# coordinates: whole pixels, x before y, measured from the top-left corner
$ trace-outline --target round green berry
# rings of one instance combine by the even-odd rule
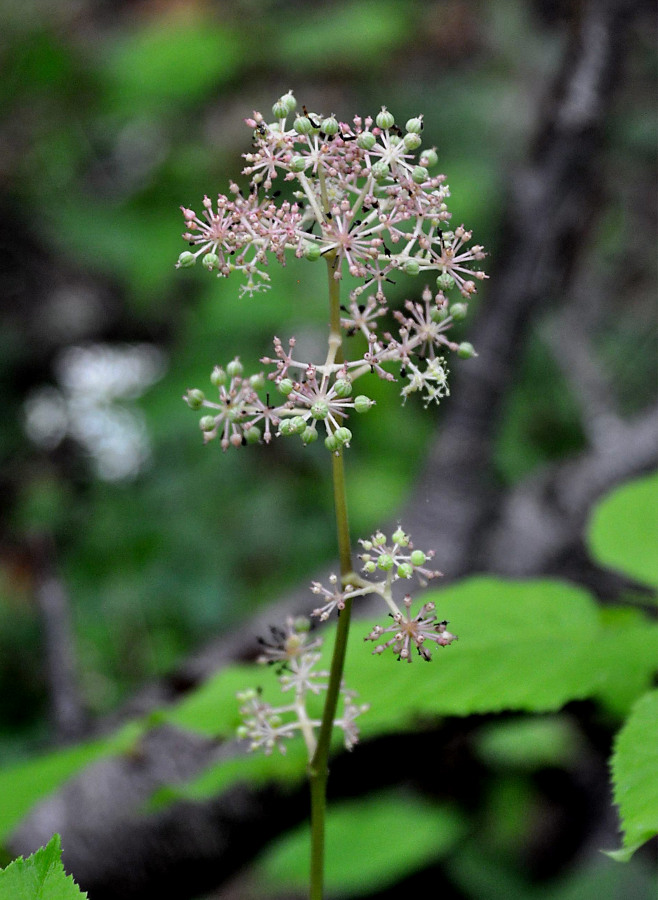
[[[376,139],[375,135],[368,131],[364,131],[357,138],[357,146],[361,149],[368,151],[372,150],[376,143]]]
[[[224,369],[218,366],[215,366],[211,374],[210,379],[212,384],[218,387],[226,384],[228,379],[227,375]]]
[[[205,394],[200,389],[189,389],[185,398],[190,408],[196,410],[202,407],[205,400]]]
[[[465,359],[472,358],[477,355],[474,348],[472,344],[468,342],[463,342],[459,344],[458,351],[458,356]]]
[[[428,170],[424,167],[419,165],[414,167],[412,174],[412,179],[416,184],[421,184],[427,181],[429,177]]]
[[[279,424],[279,433],[283,436],[287,437],[295,433],[291,420],[292,419],[283,419]]]
[[[344,379],[338,379],[334,385],[334,391],[337,397],[341,399],[347,398],[351,395],[352,391],[352,384],[350,380]]]
[[[290,170],[296,173],[302,172],[306,168],[307,162],[306,158],[301,156],[297,156],[292,159],[290,163]]]
[[[263,373],[259,373],[254,375],[250,376],[249,381],[250,386],[255,390],[261,390],[265,385],[265,379]]]
[[[219,264],[219,258],[216,253],[209,252],[203,256],[202,261],[202,265],[210,270],[217,267]]]
[[[356,412],[361,414],[367,412],[371,409],[375,402],[375,401],[365,395],[358,395],[354,400],[354,408]]]
[[[376,565],[374,561],[370,560],[363,565],[363,569],[366,573],[371,574],[376,571]]]
[[[456,303],[451,305],[450,310],[450,314],[455,321],[460,321],[464,319],[467,315],[468,309],[468,305],[465,303]]]
[[[321,249],[318,245],[314,244],[306,243],[304,250],[304,257],[309,261],[314,262],[320,259],[321,255]]]
[[[410,561],[412,565],[417,567],[423,565],[426,561],[426,555],[423,551],[419,550],[413,550],[410,556]]]
[[[405,130],[410,133],[420,134],[423,128],[422,116],[418,116],[410,119],[406,123]]]
[[[279,391],[282,395],[287,396],[291,393],[294,387],[293,381],[288,378],[283,378],[278,382],[277,387]]]
[[[395,122],[394,117],[384,106],[376,117],[376,123],[379,128],[384,129],[391,129]]]
[[[414,276],[418,275],[420,271],[420,266],[417,260],[413,259],[408,259],[404,264],[404,272],[409,275]]]
[[[423,151],[420,161],[421,165],[425,166],[429,168],[434,167],[438,162],[438,156],[434,148],[428,148]]]
[[[291,428],[293,433],[298,434],[302,434],[305,430],[307,426],[305,419],[301,416],[294,416],[290,421]]]
[[[409,541],[408,537],[401,527],[398,527],[392,535],[392,540],[400,546],[407,546]]]
[[[244,436],[248,444],[255,444],[260,442],[262,436],[261,431],[258,427],[252,426],[244,430]]]
[[[298,135],[309,135],[313,130],[313,126],[310,120],[307,116],[298,116],[293,123],[293,128]]]
[[[397,569],[397,573],[400,578],[404,578],[408,579],[412,577],[413,573],[413,566],[408,563],[401,563]]]
[[[413,133],[409,133],[404,136],[403,140],[406,150],[413,151],[417,149],[421,146],[422,142],[420,135]]]
[[[302,441],[306,445],[315,442],[318,438],[318,433],[315,427],[311,426],[307,426],[301,434]]]
[[[324,119],[321,124],[321,132],[328,136],[332,136],[337,134],[339,130],[339,124],[337,120],[333,115]]]
[[[373,537],[373,542],[375,546],[383,546],[386,542],[386,536],[379,530]]]
[[[242,364],[237,357],[229,362],[226,368],[227,375],[231,378],[237,377],[242,375],[244,368]]]
[[[388,176],[389,172],[389,167],[386,163],[382,161],[378,161],[371,166],[371,171],[373,178],[377,181],[381,181]]]
[[[352,433],[350,429],[346,427],[342,426],[337,429],[334,433],[334,436],[341,446],[344,445],[348,446],[352,438]]]
[[[182,268],[190,267],[195,265],[196,261],[196,256],[189,251],[183,251],[179,256],[178,260],[177,267]]]
[[[326,437],[324,442],[326,447],[329,451],[334,452],[340,448],[340,444],[333,433]]]
[[[449,313],[447,307],[443,306],[439,307],[433,306],[430,312],[430,316],[431,320],[438,323],[444,321],[448,317]]]
[[[328,403],[324,400],[317,400],[311,407],[311,413],[314,419],[319,420],[326,419],[329,413],[329,407]]]
[[[395,563],[393,558],[390,554],[382,553],[379,557],[377,561],[377,567],[385,571],[390,571],[393,567]]]
[[[208,415],[201,418],[199,425],[200,429],[205,432],[210,432],[214,430],[215,426],[215,419],[212,415]]]
[[[444,273],[437,277],[436,283],[437,289],[444,291],[448,291],[452,289],[455,285],[455,281],[453,277],[449,274],[444,272]]]

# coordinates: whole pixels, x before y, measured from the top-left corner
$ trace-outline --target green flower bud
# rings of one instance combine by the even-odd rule
[[[372,561],[367,561],[363,566],[364,571],[369,574],[373,574],[376,570],[376,564]]]
[[[237,377],[242,375],[244,367],[237,357],[229,362],[226,368],[227,375],[231,378]]]
[[[448,317],[449,313],[447,307],[443,306],[439,307],[434,306],[430,312],[430,317],[432,321],[437,322],[442,322]]]
[[[189,389],[184,399],[185,399],[190,408],[196,410],[202,407],[205,400],[205,394],[200,389]]]
[[[426,561],[426,555],[423,551],[419,550],[413,550],[410,556],[410,561],[412,565],[417,567],[423,565]]]
[[[301,434],[302,441],[306,445],[315,442],[318,438],[318,433],[315,427],[311,426],[307,426]]]
[[[196,256],[192,252],[188,251],[183,251],[179,256],[177,264],[177,268],[184,268],[194,266],[196,262]]]
[[[329,407],[328,403],[324,400],[317,400],[311,407],[311,413],[314,419],[326,419],[329,413]]]
[[[389,167],[384,161],[379,161],[374,163],[371,169],[372,174],[373,178],[377,181],[381,181],[386,178],[389,173]]]
[[[339,123],[333,115],[324,119],[321,124],[321,132],[326,135],[331,136],[337,134],[339,130]]]
[[[348,446],[352,438],[352,433],[350,429],[344,426],[339,428],[335,431],[334,435],[339,444]]]
[[[294,416],[290,421],[291,428],[293,433],[298,434],[302,434],[305,430],[307,426],[305,419],[301,416]]]
[[[409,275],[414,276],[418,275],[420,271],[420,266],[417,260],[413,259],[408,259],[404,264],[404,272]]]
[[[397,573],[400,578],[411,578],[413,574],[413,566],[408,563],[401,563],[397,569]]]
[[[377,561],[377,567],[385,571],[389,571],[393,568],[394,564],[394,559],[390,554],[382,553],[379,557]]]
[[[468,309],[468,305],[465,303],[454,303],[450,308],[450,313],[454,321],[460,321],[464,319],[467,315]]]
[[[404,136],[403,140],[406,150],[413,151],[417,149],[421,146],[422,142],[420,135],[413,133],[409,133]]]
[[[409,538],[408,537],[401,527],[398,527],[396,531],[393,533],[392,538],[393,541],[400,546],[407,546],[409,542]]]
[[[293,123],[293,128],[298,135],[309,135],[313,130],[313,126],[310,120],[307,116],[298,116]]]
[[[468,342],[461,342],[458,348],[458,356],[465,359],[472,358],[477,355],[472,344]]]
[[[210,415],[202,417],[199,423],[200,429],[205,432],[210,432],[214,430],[215,426],[215,418]]]
[[[373,536],[373,542],[375,546],[383,546],[386,542],[386,537],[380,530]]]
[[[394,116],[383,106],[381,110],[376,117],[376,123],[379,128],[384,129],[389,129],[395,124]]]
[[[288,437],[295,433],[292,423],[290,419],[283,419],[279,424],[279,433],[283,436]]]
[[[272,108],[272,112],[273,116],[277,119],[285,119],[288,114],[287,104],[285,103],[283,98],[281,98],[273,104]]]
[[[300,616],[295,618],[293,626],[295,631],[299,634],[304,633],[308,633],[311,627],[311,623],[310,619],[304,616]]]
[[[438,161],[438,157],[436,152],[434,148],[431,148],[424,150],[421,156],[420,164],[429,168],[437,165]]]
[[[244,431],[244,436],[248,444],[255,444],[260,442],[262,436],[261,431],[257,426],[251,426]]]
[[[314,262],[318,260],[321,256],[321,249],[318,245],[314,244],[306,243],[304,251],[304,257],[309,261]]]
[[[357,146],[361,149],[368,151],[372,150],[376,143],[376,139],[375,135],[368,131],[366,131],[357,136]]]
[[[284,118],[296,110],[297,102],[291,91],[289,91],[276,102],[273,107],[273,114],[278,118]],[[277,107],[284,110],[283,115],[277,115]]]
[[[287,397],[291,393],[294,387],[293,381],[288,378],[284,378],[278,382],[277,387],[280,393]]]
[[[438,289],[444,291],[448,291],[452,289],[455,285],[455,281],[453,277],[447,273],[443,273],[442,275],[438,276],[436,281],[436,285]]]
[[[202,265],[211,270],[219,265],[219,257],[214,253],[211,252],[204,255],[202,259]]]
[[[402,141],[402,137],[396,134],[390,134],[389,137],[389,143],[391,146],[395,146],[399,145]]]
[[[326,437],[324,442],[326,448],[332,452],[337,451],[340,447],[339,443],[333,434],[331,434]]]
[[[424,167],[419,165],[414,167],[412,174],[412,179],[416,184],[421,184],[428,180],[429,176],[428,170]]]
[[[263,373],[260,373],[250,376],[249,381],[250,385],[254,390],[258,390],[262,389],[265,385],[265,379]]]
[[[371,399],[365,395],[358,395],[354,400],[354,408],[357,413],[365,413],[371,409],[375,402]]]
[[[298,173],[304,171],[307,164],[306,158],[301,156],[297,156],[292,159],[290,163],[290,167],[291,171]]]
[[[373,545],[372,541],[366,540],[361,542],[364,549],[368,551],[372,550],[373,546]]]
[[[249,732],[246,726],[240,725],[236,731],[236,736],[240,739],[245,739],[249,736]],[[239,694],[237,699],[241,702],[244,702]]]
[[[421,116],[412,118],[407,121],[405,126],[405,130],[410,133],[420,134],[423,128],[422,114]]]
[[[225,370],[218,366],[215,366],[211,374],[210,379],[212,384],[217,387],[221,386],[226,384],[228,380]]]
[[[334,389],[336,396],[342,399],[346,398],[350,396],[352,392],[352,384],[350,380],[344,379],[338,379],[334,385]]]

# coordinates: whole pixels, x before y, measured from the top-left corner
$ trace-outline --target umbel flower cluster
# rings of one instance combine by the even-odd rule
[[[378,643],[372,653],[379,655],[391,648],[399,660],[412,661],[415,652],[426,661],[431,661],[431,647],[446,647],[458,638],[447,630],[448,621],[437,619],[433,601],[424,602],[416,613],[412,614],[412,599],[408,594],[404,597],[402,610],[394,601],[392,588],[397,581],[417,578],[423,585],[441,573],[427,566],[434,554],[414,548],[409,536],[399,526],[390,538],[378,531],[366,540],[360,540],[363,577],[352,574],[347,584],[340,586],[337,575],[331,574],[328,588],[317,582],[312,583],[311,591],[321,598],[321,605],[310,614],[325,622],[335,610],[340,615],[348,596],[353,598],[377,593],[388,608],[392,624],[375,626],[363,639]],[[310,621],[304,618],[287,618],[285,629],[271,628],[270,640],[260,639],[263,652],[257,662],[278,666],[281,690],[294,695],[290,703],[277,706],[265,702],[257,690],[249,690],[239,694],[240,712],[243,722],[238,731],[239,737],[249,740],[249,750],[262,748],[268,755],[275,747],[285,754],[285,741],[301,731],[312,758],[316,743],[315,733],[321,722],[310,714],[307,700],[326,689],[328,672],[315,670],[321,658],[322,638],[310,636]],[[342,715],[333,722],[343,730],[345,747],[350,750],[358,740],[357,716],[367,710],[369,706],[356,704],[356,694],[341,686],[343,702]]]
[[[469,246],[472,234],[462,226],[450,229],[449,190],[444,174],[429,175],[438,160],[434,148],[422,149],[423,116],[411,118],[401,130],[386,107],[374,119],[357,117],[349,124],[304,110],[296,115],[296,100],[289,92],[273,105],[273,121],[268,123],[259,112],[245,121],[253,131],[253,149],[245,155],[249,189],[246,195],[233,183],[230,196],[204,197],[202,214],[182,206],[189,250],[180,254],[178,267],[200,264],[223,278],[239,272],[245,280],[242,291],[251,295],[268,286],[267,266],[272,257],[284,266],[289,254],[312,261],[325,257],[337,282],[347,273],[354,283],[340,323],[347,336],[362,335],[359,352],[339,363],[332,345],[323,364],[295,358],[295,341],[274,340],[274,356],[262,358],[270,373],[245,376],[238,358],[214,370],[210,379],[219,392],[218,400],[207,399],[203,390],[191,389],[184,398],[191,407],[205,412],[199,424],[207,441],[218,436],[222,449],[297,434],[305,444],[315,441],[320,427],[327,446],[332,452],[350,444],[351,432],[345,423],[352,410],[365,413],[374,404],[364,393],[353,396],[353,382],[369,372],[394,381],[393,366],[400,372],[403,399],[419,391],[427,404],[448,394],[447,369],[443,353],[453,350],[466,359],[476,354],[471,344],[451,342],[447,334],[453,323],[466,317],[469,299],[485,272],[470,267],[485,257],[482,246]],[[433,279],[435,287],[424,287],[421,302],[407,300],[403,310],[394,311],[394,326],[381,325],[388,310],[386,289],[398,273]],[[262,390],[269,380],[278,388],[278,403]],[[275,199],[275,194],[284,193],[289,181],[289,199]]]

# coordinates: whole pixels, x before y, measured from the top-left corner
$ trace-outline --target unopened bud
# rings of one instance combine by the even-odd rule
[[[352,433],[350,429],[344,426],[337,429],[334,433],[335,438],[339,443],[341,445],[349,446],[350,442],[352,438]]]
[[[389,167],[384,161],[379,161],[374,163],[371,169],[372,175],[376,181],[380,181],[387,177],[389,173]]]
[[[390,571],[394,565],[394,561],[393,557],[389,554],[384,553],[379,556],[377,563],[377,567],[385,571]]]
[[[331,116],[322,120],[321,129],[322,133],[328,136],[332,136],[338,133],[339,129],[339,124],[336,118]]]
[[[204,255],[202,259],[202,265],[210,270],[219,266],[219,257],[214,253],[211,252]]]
[[[450,314],[455,321],[460,321],[464,319],[467,315],[468,311],[468,305],[465,303],[454,303],[450,308]]]
[[[352,392],[352,385],[351,381],[344,379],[338,379],[334,385],[334,391],[337,397],[344,399],[350,396]]]
[[[329,407],[328,403],[324,400],[317,400],[311,407],[311,413],[314,419],[326,419],[329,413]]]
[[[182,268],[191,267],[195,265],[196,261],[196,256],[189,251],[183,251],[179,256],[177,264],[177,268]]]
[[[422,142],[420,135],[413,133],[409,133],[404,136],[404,143],[406,150],[413,151],[417,149],[421,146]]]
[[[412,174],[412,179],[416,184],[421,184],[427,181],[429,177],[428,171],[424,166],[419,165],[414,167]]]
[[[408,579],[413,576],[413,566],[408,563],[401,563],[397,569],[397,573],[400,578],[404,578]]]
[[[205,395],[200,389],[189,389],[184,399],[185,399],[190,408],[196,410],[202,407],[205,400]]]
[[[242,375],[243,371],[243,366],[237,357],[229,362],[226,368],[227,375],[231,378],[237,377]]]
[[[310,120],[307,116],[298,116],[293,123],[294,130],[300,135],[309,135],[313,130],[313,126]]]
[[[365,413],[371,409],[375,402],[375,401],[371,399],[365,395],[358,395],[354,400],[354,408],[357,413]]]
[[[423,551],[419,550],[413,550],[410,556],[410,561],[413,566],[422,566],[426,561],[426,555]]]
[[[408,259],[404,264],[404,272],[409,275],[414,276],[418,275],[420,271],[420,266],[417,260],[413,259]]]
[[[443,274],[437,277],[436,284],[437,288],[442,291],[447,291],[452,289],[455,285],[455,281],[453,277],[447,273],[444,272]]]
[[[304,250],[304,257],[309,261],[314,262],[320,259],[321,255],[321,249],[318,245],[314,244],[306,243]]]
[[[376,139],[375,135],[368,131],[367,131],[360,134],[357,138],[357,146],[361,149],[368,151],[372,150],[376,143]]]
[[[215,366],[211,374],[210,379],[212,384],[218,387],[226,384],[228,379],[227,375],[224,369],[218,366]]]
[[[283,378],[278,382],[277,387],[280,393],[287,396],[292,392],[294,385],[292,380],[288,378]]]
[[[393,126],[395,122],[394,117],[386,108],[387,107],[382,107],[381,111],[377,114],[376,119],[376,123],[379,128],[384,129],[389,129]]]
[[[424,150],[421,156],[420,163],[422,165],[429,168],[434,167],[438,162],[438,156],[434,148],[429,148]]]
[[[215,426],[215,419],[212,415],[208,415],[201,418],[199,425],[200,429],[205,432],[210,432],[214,430]]]
[[[474,348],[472,344],[468,342],[463,342],[459,344],[458,351],[458,357],[466,359],[476,357],[477,355]]]

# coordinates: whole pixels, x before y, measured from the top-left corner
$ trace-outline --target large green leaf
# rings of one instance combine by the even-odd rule
[[[624,835],[622,848],[609,854],[619,860],[627,860],[644,843],[658,833],[658,689],[646,694],[637,701],[628,720],[617,736],[612,763],[612,772],[615,802],[619,807]]]
[[[429,718],[504,711],[554,712],[573,699],[599,697],[614,713],[623,713],[650,684],[658,659],[658,626],[636,615],[602,618],[593,597],[578,587],[555,581],[514,582],[493,578],[474,578],[424,596],[435,600],[439,616],[448,618],[460,641],[446,648],[437,648],[431,664],[416,658],[412,664],[400,663],[389,653],[374,658],[360,638],[371,630],[368,624],[356,620],[347,653],[345,680],[371,708],[359,721],[362,738],[411,729]],[[237,706],[227,687],[262,686],[269,701],[276,697],[276,682],[273,671],[255,668],[222,674],[165,716],[170,722],[209,734],[226,734]],[[215,793],[238,780],[303,778],[306,759],[302,742],[291,743],[285,760],[260,755],[235,758],[211,769],[192,784],[177,790],[177,796],[201,797]],[[326,645],[332,647],[333,632],[328,629]]]
[[[326,887],[332,896],[353,898],[373,892],[440,858],[462,838],[465,830],[462,817],[449,807],[431,805],[419,798],[397,791],[363,798],[329,807],[326,822]],[[310,851],[308,826],[304,826],[288,834],[268,850],[257,871],[258,882],[278,887],[303,891],[308,884],[308,863]]]
[[[41,848],[26,859],[19,857],[0,873],[0,900],[77,900],[87,897],[86,893],[81,892],[71,876],[67,876],[61,860],[61,844],[59,835],[55,834],[47,845]]]
[[[658,588],[658,473],[627,483],[613,492],[594,509],[589,528],[589,539],[592,550],[597,559],[607,566],[617,569],[639,581]]]

